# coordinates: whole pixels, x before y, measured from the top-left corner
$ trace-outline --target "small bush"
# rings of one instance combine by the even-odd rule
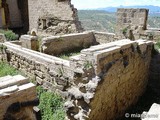
[[[0,30],[0,33],[3,33],[5,36],[7,40],[7,41],[11,41],[16,40],[18,39],[18,35],[13,32],[14,31],[8,30]]]
[[[156,44],[157,48],[158,46],[160,50],[160,42],[159,40]]]
[[[126,34],[128,29],[126,28],[125,27],[122,31],[123,34],[125,35]]]
[[[0,77],[8,75],[15,75],[19,73],[16,69],[10,66],[6,63],[0,61]]]
[[[52,92],[50,92],[43,90],[43,88],[39,86],[40,87],[37,87],[38,94],[40,101],[39,107],[41,111],[42,119],[43,120],[64,120],[65,113],[63,109],[63,102],[64,102],[62,98],[56,94]]]

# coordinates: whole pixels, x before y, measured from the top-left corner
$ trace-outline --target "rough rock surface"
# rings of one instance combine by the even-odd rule
[[[155,103],[153,104],[152,105],[148,112],[143,112],[142,116],[142,120],[160,120],[160,105]]]

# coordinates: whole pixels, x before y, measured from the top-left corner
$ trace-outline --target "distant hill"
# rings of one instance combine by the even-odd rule
[[[114,32],[116,21],[115,13],[110,13],[105,11],[95,10],[79,10],[78,12],[79,20],[81,21],[82,25],[82,27],[86,30],[90,30],[105,31]]]
[[[79,20],[81,21],[82,25],[82,27],[86,30],[92,30],[103,31],[114,32],[116,24],[116,13],[103,11],[99,10],[79,10],[78,12]],[[148,26],[151,27],[156,28],[160,28],[160,17],[159,13],[153,13],[155,14],[150,14],[148,20]]]
[[[160,13],[160,7],[158,6],[148,5],[140,6],[136,5],[138,6],[121,6],[123,5],[117,7],[113,7],[99,8],[95,10],[101,10],[109,12],[116,12],[117,10],[117,8],[144,8],[149,9],[149,12],[152,13]]]

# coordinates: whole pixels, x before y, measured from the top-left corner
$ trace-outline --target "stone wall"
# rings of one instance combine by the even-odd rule
[[[144,34],[141,35],[145,35],[144,38],[145,36],[148,37],[144,39],[147,39],[156,41],[160,41],[160,28],[154,29],[156,28],[147,28],[149,29],[145,30]]]
[[[0,56],[1,60],[5,61],[9,61],[7,62],[14,67],[19,70],[27,76],[32,80],[35,80],[37,83],[38,84],[42,85],[45,89],[49,89],[53,91],[54,91],[57,89],[63,90],[63,89],[67,84],[68,83],[64,81],[67,81],[69,77],[73,77],[73,72],[71,73],[72,70],[71,69],[69,66],[69,61],[65,60],[52,56],[48,55],[38,52],[24,48],[18,45],[11,43],[7,42],[3,45],[7,47],[7,49],[4,49],[3,52],[0,52]],[[62,73],[63,75],[65,70],[65,77],[62,77]],[[57,82],[56,80],[59,80],[58,83]],[[63,81],[61,82],[59,82],[59,81]]]
[[[75,51],[78,51],[82,49],[90,47],[90,46],[98,44],[96,41],[94,34],[91,32],[86,32],[82,33],[71,34],[59,36],[46,37],[42,39],[42,46],[41,44],[42,52],[43,52],[47,54],[54,55],[59,55],[63,53],[67,53]]]
[[[116,39],[115,37],[116,37],[114,33],[100,32],[95,31],[93,32],[95,36],[97,42],[101,44],[106,43],[112,42],[117,40]]]
[[[22,35],[19,40],[20,40],[21,44],[22,47],[27,48],[33,50],[38,51],[39,47],[38,37],[36,36],[26,35]],[[15,44],[16,44],[16,43],[15,42]]]
[[[65,105],[67,111],[68,119],[74,120],[75,119],[101,120],[112,120],[122,115],[129,106],[133,105],[143,93],[146,87],[148,79],[149,64],[150,64],[152,46],[152,42],[141,40],[136,41],[124,40],[115,42],[96,46],[81,51],[82,54],[78,56],[72,58],[71,66],[75,66],[76,70],[78,69],[75,79],[72,84],[67,90],[69,95],[68,100]],[[82,67],[80,69],[80,63]],[[79,76],[80,78],[76,77]]]
[[[46,1],[40,0],[28,0],[29,14],[29,24],[30,28],[28,29],[32,30],[33,28],[38,29],[39,32],[42,33],[53,34],[51,35],[62,34],[73,33],[82,31],[81,25],[79,21],[78,22],[77,10],[71,5],[71,1],[69,0],[65,0],[61,1],[57,0],[44,0]]]
[[[122,31],[123,33],[123,29],[130,26],[130,27],[134,27],[134,29],[139,29],[146,30],[147,26],[148,12],[150,10],[146,9],[122,9],[120,7],[117,11],[117,24],[116,28],[117,26],[116,30],[118,31]]]
[[[150,11],[147,9],[131,9],[133,8],[125,9],[121,8],[117,10],[117,18],[116,33],[116,37],[120,38],[118,39],[127,38],[133,40],[142,39],[153,40],[158,41],[160,38],[160,29],[158,28],[147,28],[148,12]]]
[[[141,40],[134,41],[126,40],[121,40],[114,42],[90,47],[90,48],[82,50],[80,55],[75,56],[71,57],[70,61],[61,59],[56,57],[33,51],[11,43],[3,43],[7,47],[6,51],[7,55],[6,56],[8,62],[13,66],[17,68],[23,72],[31,78],[36,80],[38,85],[39,84],[45,88],[60,93],[63,97],[67,99],[66,103],[64,104],[67,115],[66,119],[74,120],[82,119],[97,120],[97,118],[101,120],[106,120],[104,119],[112,120],[121,115],[126,109],[137,101],[144,91],[148,80],[148,75],[149,67],[151,56],[151,52],[153,43],[149,41]]]
[[[0,119],[2,120],[6,120],[10,119],[13,120],[17,119],[30,120],[36,120],[36,117],[33,110],[33,107],[38,105],[39,103],[37,99],[36,90],[36,88],[34,84],[33,83],[29,83],[29,80],[26,78],[20,75],[16,75],[14,76],[10,76],[0,77],[0,108],[1,106],[0,113]],[[32,104],[28,104],[31,103],[32,101]]]

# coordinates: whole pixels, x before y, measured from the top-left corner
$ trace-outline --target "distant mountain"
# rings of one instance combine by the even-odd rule
[[[96,10],[101,10],[109,12],[116,12],[117,10],[117,8],[144,8],[149,9],[149,12],[152,13],[160,13],[160,6],[147,5],[141,6],[136,5],[138,6],[121,6],[123,5],[116,7],[109,7],[103,8],[99,8]]]
[[[82,24],[82,27],[86,30],[93,30],[109,32],[115,32],[116,22],[116,15],[115,11],[114,13],[98,10],[78,10],[79,21],[80,20]],[[148,20],[148,27],[153,28],[160,28],[160,15],[159,15],[160,13],[153,13],[155,14],[150,14]]]

